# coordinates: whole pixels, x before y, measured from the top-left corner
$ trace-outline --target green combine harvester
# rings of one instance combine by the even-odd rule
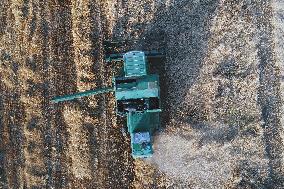
[[[130,51],[125,53],[106,53],[106,62],[112,62],[123,61],[123,67],[122,74],[113,78],[113,86],[100,89],[97,89],[53,98],[52,102],[56,103],[92,95],[96,95],[109,92],[114,92],[116,100],[116,111],[118,116],[125,117],[127,121],[127,129],[130,135],[131,139],[132,156],[135,158],[142,158],[151,157],[153,153],[153,149],[152,145],[154,132],[160,127],[160,116],[161,108],[160,95],[159,76],[156,74],[148,74],[148,64],[147,66],[148,59],[152,57],[157,58],[163,57],[163,54],[156,51]]]

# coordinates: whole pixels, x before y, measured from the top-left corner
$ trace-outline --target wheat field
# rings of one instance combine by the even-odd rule
[[[121,188],[152,189],[158,188],[227,189],[251,189],[284,188],[283,125],[283,114],[284,16],[284,5],[283,0],[75,0],[0,0],[0,188],[24,188],[29,189],[52,188],[102,189],[106,188],[123,189]],[[123,121],[117,118],[115,112],[115,101],[113,93],[87,97],[57,104],[51,104],[52,97],[111,85],[112,78],[117,72],[117,65],[107,64],[104,60],[103,40],[128,39],[127,49],[142,50],[163,49],[166,53],[165,59],[156,66],[161,78],[162,118],[162,128],[154,137],[154,157],[142,160],[132,159],[129,136],[124,136],[121,131]]]

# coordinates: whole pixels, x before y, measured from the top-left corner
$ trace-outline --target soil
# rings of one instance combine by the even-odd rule
[[[282,109],[284,60],[284,3],[280,0],[84,0],[2,0],[0,4],[0,175],[0,188],[87,188],[205,188],[255,188],[259,189],[274,188],[284,188],[283,149],[283,113]],[[117,118],[115,112],[115,101],[113,93],[87,97],[57,104],[51,104],[52,97],[111,85],[112,78],[117,72],[119,65],[109,64],[104,61],[103,40],[128,40],[125,50],[160,50],[166,53],[165,59],[151,62],[154,71],[161,76],[162,128],[154,137],[154,156],[147,159],[132,159],[129,136],[124,136],[121,130],[124,121]]]

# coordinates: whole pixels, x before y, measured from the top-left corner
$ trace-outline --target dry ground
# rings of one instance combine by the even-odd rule
[[[0,0],[0,181],[0,188],[138,188],[257,188],[284,188],[283,151],[283,114],[282,110],[283,74],[284,3],[280,0],[85,0]],[[167,59],[158,66],[162,83],[163,116],[162,131],[155,136],[155,155],[147,160],[133,160],[130,153],[129,138],[125,138],[120,131],[121,121],[116,119],[114,99],[112,93],[58,104],[51,104],[50,99],[55,96],[110,85],[112,76],[115,72],[114,65],[107,65],[103,60],[103,39],[132,39],[128,45],[129,49],[165,49]]]

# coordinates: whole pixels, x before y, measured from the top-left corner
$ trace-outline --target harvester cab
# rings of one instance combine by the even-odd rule
[[[135,158],[144,158],[152,156],[153,152],[152,146],[154,133],[160,126],[160,114],[161,110],[160,93],[159,76],[156,74],[148,74],[148,70],[147,59],[150,57],[161,57],[164,55],[156,51],[131,51],[124,53],[118,53],[114,54],[108,53],[106,55],[106,62],[112,62],[123,61],[123,70],[122,75],[117,76],[112,79],[114,86],[98,89],[53,98],[52,102],[56,103],[58,102],[70,100],[77,98],[109,92],[114,92],[116,103],[116,111],[117,115],[126,119],[127,123],[127,129],[130,135],[131,141],[132,156]]]

